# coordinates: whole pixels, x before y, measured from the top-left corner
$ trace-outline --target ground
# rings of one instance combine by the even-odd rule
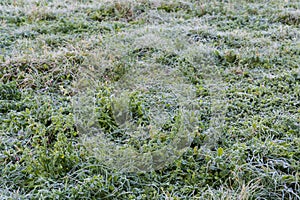
[[[0,8],[0,199],[300,199],[300,71],[300,3],[296,0],[253,1],[249,0],[210,1],[150,0],[119,1],[67,0],[1,0]]]

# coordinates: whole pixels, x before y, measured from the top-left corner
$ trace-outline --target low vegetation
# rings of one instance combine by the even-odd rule
[[[176,0],[129,0],[107,1],[79,0],[1,0],[0,6],[0,199],[300,199],[300,39],[300,3],[296,0],[253,1],[249,0],[236,1]],[[134,169],[124,161],[115,161],[116,156],[133,157],[135,151],[152,152],[153,161],[139,160]],[[166,145],[173,145],[175,140],[180,154],[172,155],[162,149]],[[90,135],[95,126],[111,145]],[[145,135],[134,135],[136,127],[143,129]],[[120,145],[126,149],[119,155],[116,149]]]

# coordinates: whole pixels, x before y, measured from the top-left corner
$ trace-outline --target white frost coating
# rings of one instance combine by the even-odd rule
[[[149,171],[162,168],[173,162],[190,146],[195,134],[198,130],[200,110],[201,97],[197,96],[197,85],[191,83],[181,70],[182,63],[163,64],[158,61],[161,57],[162,52],[172,55],[179,55],[179,59],[184,58],[191,61],[196,68],[203,73],[203,83],[209,90],[209,99],[211,107],[210,121],[209,128],[203,132],[208,135],[206,145],[214,145],[220,135],[226,109],[224,101],[224,85],[217,69],[211,61],[213,50],[205,46],[189,44],[187,39],[182,36],[182,30],[172,30],[168,28],[149,27],[139,32],[133,31],[129,34],[125,35],[121,33],[110,40],[104,42],[105,47],[100,54],[104,57],[98,58],[100,63],[118,62],[136,49],[144,49],[152,51],[148,58],[137,58],[127,62],[131,63],[126,72],[121,78],[108,84],[110,89],[110,108],[112,112],[112,119],[120,132],[128,138],[121,141],[112,138],[114,132],[108,133],[99,124],[99,111],[96,104],[100,97],[95,96],[96,90],[104,84],[98,81],[105,76],[104,66],[89,68],[84,68],[76,84],[76,89],[78,93],[73,99],[75,118],[83,143],[92,154],[108,166],[124,172]],[[143,113],[147,118],[148,124],[139,123],[130,109],[130,102],[133,97],[142,101],[145,105]],[[110,61],[104,61],[110,57],[105,57],[105,48],[109,52],[115,52]],[[171,126],[167,131],[161,128],[171,121]],[[139,142],[138,148],[129,141]]]

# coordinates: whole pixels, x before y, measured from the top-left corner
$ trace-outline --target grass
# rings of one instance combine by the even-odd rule
[[[85,0],[61,1],[1,0],[0,8],[0,199],[299,199],[300,143],[300,75],[299,68],[300,58],[299,13],[300,5],[298,1],[248,1],[207,1],[151,0],[91,1]]]

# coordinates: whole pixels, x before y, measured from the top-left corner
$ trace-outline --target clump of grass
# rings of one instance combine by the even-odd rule
[[[284,24],[291,25],[296,25],[296,26],[300,24],[300,12],[298,11],[289,11],[291,12],[280,13],[276,19],[276,21],[280,22]]]

